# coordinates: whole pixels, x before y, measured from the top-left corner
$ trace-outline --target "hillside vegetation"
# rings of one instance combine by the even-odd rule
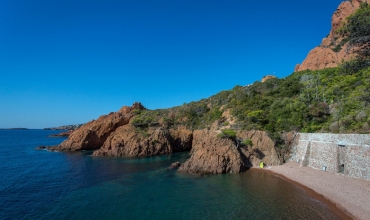
[[[228,126],[231,119],[235,122],[230,127],[234,129],[252,129],[265,130],[271,132],[289,131],[293,130],[305,132],[364,133],[369,133],[370,97],[370,69],[364,69],[352,74],[345,74],[339,67],[322,70],[297,72],[283,79],[270,79],[264,83],[256,82],[249,86],[237,86],[230,90],[221,92],[209,98],[168,109],[158,110],[145,110],[136,112],[137,116],[133,122],[135,126],[143,128],[165,123],[169,126],[183,125],[192,129],[199,129],[210,128],[216,121],[218,127]],[[227,109],[232,115],[228,118],[222,116]]]
[[[339,31],[353,47],[357,47],[356,59],[343,63],[339,67],[313,71],[308,70],[294,73],[283,79],[272,78],[263,83],[256,82],[248,86],[236,86],[230,90],[221,92],[208,98],[195,102],[185,103],[181,106],[159,110],[136,110],[136,117],[132,122],[139,130],[143,131],[150,126],[164,125],[168,127],[181,125],[191,129],[205,129],[262,130],[267,131],[272,139],[278,140],[283,131],[316,132],[349,133],[369,133],[370,113],[370,97],[369,38],[370,6],[365,2],[356,13],[350,16]]]

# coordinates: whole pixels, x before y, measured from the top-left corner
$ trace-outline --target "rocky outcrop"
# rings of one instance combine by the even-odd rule
[[[167,125],[159,123],[148,126],[134,126],[132,123],[136,114],[138,114],[137,109],[145,109],[140,103],[135,103],[132,107],[122,107],[118,112],[111,113],[100,117],[82,126],[71,134],[69,138],[56,147],[48,147],[42,146],[37,149],[49,149],[55,151],[66,151],[95,150],[92,156],[127,156],[134,157],[151,156],[183,151],[191,151],[191,158],[187,160],[184,164],[177,163],[172,165],[172,169],[179,167],[179,171],[188,173],[205,174],[240,173],[253,166],[257,166],[262,161],[267,165],[275,165],[281,163],[275,150],[273,142],[264,131],[239,131],[236,138],[232,139],[228,138],[221,138],[217,136],[219,132],[216,128],[209,130],[200,130],[192,131],[183,126],[171,127]],[[244,139],[251,139],[253,143],[248,146],[240,142]]]
[[[276,152],[274,143],[264,131],[240,131],[237,136],[242,139],[252,139],[252,146],[248,146],[239,144],[234,140],[227,138],[221,138],[217,137],[217,133],[214,131],[202,130],[194,131],[193,146],[190,159],[180,166],[179,172],[184,172],[198,174],[212,174],[235,173],[240,173],[253,166],[257,166],[262,161],[267,165],[277,165],[281,163]]]
[[[299,71],[299,70],[301,66],[301,64],[296,64],[294,71],[295,72]]]
[[[328,36],[322,40],[321,45],[317,47],[310,51],[308,55],[298,69],[296,65],[295,71],[312,70],[317,70],[327,68],[335,67],[339,65],[342,61],[348,61],[354,57],[354,50],[345,39],[338,35],[336,31],[342,24],[349,15],[353,13],[359,8],[361,3],[366,2],[370,3],[370,0],[354,0],[350,1],[346,1],[342,2],[334,13],[332,17],[332,27],[330,32]]]
[[[168,129],[161,127],[151,127],[146,130],[142,130],[137,128],[132,125],[126,125],[119,128],[109,136],[101,148],[93,153],[93,156],[132,156],[136,157],[145,156],[150,156],[182,151],[188,151],[191,149],[192,137],[192,132],[182,127],[174,129]]]
[[[244,140],[249,138],[252,142],[252,145],[247,148],[242,148],[244,153],[250,162],[253,166],[257,166],[262,161],[266,165],[278,165],[282,163],[282,162],[279,158],[277,153],[275,149],[275,144],[265,131],[252,130],[250,131],[240,131],[237,136]]]
[[[46,150],[52,146],[39,146],[34,149],[36,150]]]
[[[181,165],[181,163],[177,161],[177,162],[172,163],[170,167],[167,169],[176,169],[180,167]]]
[[[177,152],[188,151],[192,148],[193,132],[190,130],[189,130],[182,126],[181,126],[177,128],[173,128],[169,130],[170,132],[171,140],[171,144],[173,151],[173,152]]]
[[[233,140],[229,139],[221,138],[217,138],[217,133],[213,131],[203,130],[198,130],[193,132],[193,146],[191,154],[191,158],[181,165],[178,171],[196,174],[220,174],[232,172],[233,173],[239,173],[246,170],[247,164],[245,163],[246,159],[244,156],[236,146]]]
[[[96,120],[91,121],[86,124],[82,126],[71,134],[68,139],[63,142],[59,145],[55,147],[50,148],[51,150],[60,151],[67,151],[90,150],[95,150],[100,148],[104,143],[110,134],[115,131],[119,127],[128,124],[130,120],[133,116],[132,111],[136,109],[145,109],[140,103],[135,103],[130,107],[124,106],[117,112],[113,112],[108,115],[101,116]]]
[[[262,79],[262,83],[263,83],[270,79],[274,79],[278,77],[271,75],[266,75],[268,76],[264,76]]]
[[[68,130],[70,131],[63,132],[56,134],[52,134],[48,136],[50,137],[68,137],[75,131],[73,130]]]

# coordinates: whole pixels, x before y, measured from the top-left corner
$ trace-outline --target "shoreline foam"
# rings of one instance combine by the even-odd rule
[[[337,175],[308,167],[300,167],[296,162],[289,162],[280,166],[273,166],[262,170],[262,171],[271,173],[305,190],[308,195],[326,204],[330,210],[342,219],[370,219],[370,210],[369,206],[370,202],[370,181]]]

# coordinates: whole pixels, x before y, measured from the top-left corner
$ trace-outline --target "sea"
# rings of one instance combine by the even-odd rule
[[[0,130],[0,219],[99,219],[264,219],[339,219],[324,203],[313,198],[306,194],[305,190],[273,174],[254,169],[241,174],[209,175],[191,175],[177,172],[169,167],[174,161],[184,162],[189,156],[188,152],[169,155],[139,158],[93,157],[89,151],[81,152],[52,152],[45,150],[35,150],[35,147],[42,145],[56,145],[62,142],[66,138],[49,138],[50,134],[58,133],[61,131],[33,130]]]

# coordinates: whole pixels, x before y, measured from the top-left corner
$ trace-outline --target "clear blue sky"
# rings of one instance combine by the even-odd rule
[[[230,89],[237,85],[246,85],[261,79],[265,75],[274,73],[279,77],[286,77],[293,72],[295,64],[301,63],[311,49],[320,44],[322,39],[330,32],[332,14],[339,4],[340,0],[281,1],[211,0],[100,0],[0,0],[0,128],[18,127],[39,128],[87,122],[109,112],[116,111],[123,105],[129,105],[138,100],[149,109],[166,108],[208,97],[221,91]]]

